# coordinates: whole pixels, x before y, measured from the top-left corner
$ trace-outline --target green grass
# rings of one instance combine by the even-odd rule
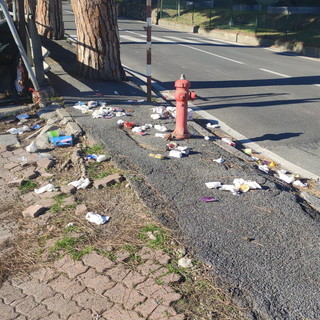
[[[27,180],[23,182],[21,186],[19,186],[19,191],[20,189],[21,193],[26,193],[32,191],[37,187],[37,183],[31,180]]]
[[[105,169],[102,163],[95,162],[91,162],[87,167],[87,172],[89,179],[101,179],[105,177],[114,173],[118,172],[118,170],[114,168],[110,169]]]
[[[145,242],[151,247],[153,248],[166,249],[166,242],[168,238],[168,235],[166,231],[162,228],[161,227],[154,224],[149,224],[141,229],[139,233],[139,239]],[[154,239],[150,239],[148,233],[150,233],[156,238]]]
[[[97,144],[93,145],[89,147],[86,147],[83,151],[86,155],[93,154],[105,154],[105,152],[102,146]]]
[[[85,255],[92,252],[95,249],[91,246],[86,246],[82,248],[81,245],[83,243],[83,239],[79,237],[72,237],[68,235],[65,235],[61,240],[57,241],[50,251],[51,255],[62,255],[66,253],[70,254],[73,259],[75,260],[79,260]]]
[[[50,207],[50,211],[56,213],[63,211],[65,208],[62,207],[63,203],[63,200],[67,198],[68,196],[63,194],[61,195],[54,196],[54,199],[57,201]]]

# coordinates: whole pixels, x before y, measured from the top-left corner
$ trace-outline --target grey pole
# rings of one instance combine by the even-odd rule
[[[29,64],[27,56],[16,29],[5,3],[4,4],[4,0],[0,0],[0,4],[1,6],[6,19],[11,32],[13,36],[22,58],[28,72],[30,78],[34,87],[35,91],[39,93],[40,89],[39,85],[37,81],[34,73],[30,64]],[[40,94],[39,97],[41,99]]]

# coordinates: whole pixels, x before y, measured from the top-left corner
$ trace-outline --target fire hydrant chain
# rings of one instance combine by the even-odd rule
[[[178,139],[185,139],[190,138],[190,134],[188,131],[187,126],[188,104],[188,100],[196,100],[196,94],[194,91],[190,92],[189,89],[191,85],[191,82],[185,79],[185,75],[183,73],[179,80],[175,81],[175,85],[176,91],[175,90],[176,110],[176,124],[175,129],[173,133],[173,136]]]

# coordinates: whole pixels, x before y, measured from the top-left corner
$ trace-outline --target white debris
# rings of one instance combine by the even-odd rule
[[[257,182],[253,181],[247,181],[243,179],[234,179],[233,184],[234,182],[235,187],[239,190],[243,192],[246,192],[250,190],[251,189],[255,190],[256,189],[262,189],[260,185]]]
[[[236,187],[234,186],[236,185],[222,185],[220,188],[220,190],[226,191],[230,191],[231,192],[235,195],[239,193],[239,189]]]
[[[266,165],[258,165],[258,169],[266,173],[269,173],[269,169],[268,165],[264,164]]]
[[[192,260],[190,258],[184,257],[178,260],[178,265],[183,268],[192,268],[193,266]]]
[[[151,110],[156,114],[161,114],[162,116],[163,112],[167,109],[166,108],[162,106],[157,106],[159,107],[155,107]]]
[[[72,107],[83,112],[81,113],[88,113],[89,109],[89,107],[85,105],[79,105],[77,104]]]
[[[235,146],[235,143],[231,140],[228,138],[222,138],[221,140],[231,146]]]
[[[249,158],[253,161],[259,161],[259,158],[255,157],[256,156],[252,156]]]
[[[221,157],[217,159],[213,159],[213,163],[214,162],[221,164],[225,162],[226,160],[223,158]]]
[[[187,115],[187,119],[188,121],[192,121],[193,120],[193,116],[194,112],[191,108],[188,108]]]
[[[180,151],[181,153],[187,156],[188,154],[189,156],[190,150],[188,147],[178,146],[174,149]]]
[[[286,170],[281,169],[283,170],[279,170],[277,171],[278,177],[279,179],[289,184],[291,184],[295,179],[293,175],[287,175],[287,174]]]
[[[306,187],[309,185],[306,183],[304,183],[299,180],[295,180],[292,184],[297,187]]]
[[[124,121],[121,119],[120,118],[117,122],[118,125],[123,125]]]
[[[115,112],[115,116],[118,117],[124,116],[127,114],[124,112]]]
[[[144,102],[146,100],[142,99],[138,99],[137,102],[140,103]]]
[[[163,133],[155,133],[155,137],[164,138],[165,138],[165,134]]]
[[[148,230],[147,235],[149,239],[154,241],[155,240],[158,238],[152,233],[154,232],[149,231]]]
[[[221,182],[217,181],[213,182],[208,182],[204,184],[208,187],[206,188],[212,189],[216,189],[221,187],[222,186]]]
[[[114,91],[115,96],[116,95],[118,95],[120,94],[116,91]]]
[[[26,147],[26,151],[32,153],[36,152],[38,149],[36,141],[34,141]]]
[[[109,158],[105,155],[96,155],[95,160],[98,162],[102,162],[107,160]]]
[[[205,136],[204,139],[204,140],[209,141],[210,139],[210,137],[209,136]]]
[[[98,106],[98,103],[95,101],[89,101],[87,104],[88,108],[94,108]]]
[[[26,125],[22,126],[24,127],[18,128],[12,128],[6,131],[7,132],[9,132],[11,134],[20,134],[18,135],[25,133],[23,132],[31,131],[31,129]]]
[[[154,128],[158,131],[162,132],[166,132],[167,130],[167,128],[165,126],[161,125],[154,125]]]
[[[171,150],[169,153],[169,157],[182,158],[183,155],[181,151],[177,150]]]
[[[109,221],[110,217],[108,216],[100,215],[96,213],[92,212],[88,212],[85,217],[89,222],[94,223],[100,225],[104,224]]]
[[[34,189],[34,192],[37,194],[41,194],[45,192],[49,192],[58,191],[58,189],[54,187],[55,186],[51,184],[47,184],[47,185],[37,189]]]
[[[132,127],[132,132],[139,133],[139,132],[143,132],[144,131],[142,127],[134,127],[133,129]]]
[[[68,183],[68,185],[72,185],[78,189],[84,189],[89,186],[90,182],[89,178],[81,178],[81,179]]]
[[[161,117],[161,115],[159,114],[151,114],[150,117],[154,120],[160,119]]]

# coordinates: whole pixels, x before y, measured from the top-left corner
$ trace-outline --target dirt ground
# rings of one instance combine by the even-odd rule
[[[188,320],[205,319],[246,319],[246,312],[233,304],[229,293],[218,287],[209,267],[192,258],[191,253],[186,252],[184,245],[175,238],[170,231],[162,226],[153,219],[152,215],[138,199],[128,180],[117,182],[104,188],[97,189],[92,185],[85,189],[79,190],[73,195],[56,192],[49,210],[36,218],[25,218],[21,213],[29,205],[36,200],[33,189],[51,183],[60,188],[70,182],[79,179],[83,168],[74,160],[76,154],[83,163],[87,177],[92,182],[116,173],[126,176],[127,172],[120,172],[111,160],[98,163],[85,157],[90,154],[105,154],[102,147],[86,140],[83,136],[76,145],[48,150],[56,160],[54,168],[45,170],[44,174],[23,184],[19,187],[10,187],[0,178],[0,219],[3,233],[8,230],[5,241],[0,242],[0,283],[14,275],[50,265],[66,254],[78,260],[87,253],[94,251],[107,256],[111,259],[119,252],[126,251],[129,258],[123,262],[135,268],[140,262],[137,252],[144,246],[162,250],[171,256],[171,262],[167,265],[168,271],[177,273],[182,277],[179,282],[172,284],[175,290],[181,294],[183,298],[175,303],[176,310],[185,314]],[[108,223],[101,225],[95,225],[85,220],[85,212],[93,212],[111,217]],[[10,118],[0,120],[0,134],[17,125],[16,121],[10,123]],[[178,261],[183,255],[192,259],[192,267],[183,268],[178,265]],[[31,133],[20,135],[21,147],[12,150],[23,150],[30,141],[26,139]],[[40,121],[34,113],[25,124],[31,125]]]

